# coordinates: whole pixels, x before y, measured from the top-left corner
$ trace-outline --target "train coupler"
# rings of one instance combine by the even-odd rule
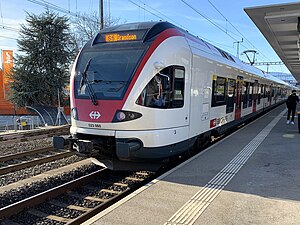
[[[92,141],[86,140],[82,140],[70,137],[66,138],[61,136],[54,136],[53,139],[53,147],[56,149],[64,149],[68,144],[70,152],[71,151],[76,151],[78,155],[83,156],[89,157],[94,155],[98,152],[94,150],[94,146]]]
[[[69,142],[67,141],[69,140],[61,136],[53,136],[52,140],[53,148],[58,149],[64,149],[64,148]]]
[[[94,145],[93,147],[93,142],[88,140],[79,140],[73,143],[73,149],[77,151],[80,155],[86,155],[88,156],[93,155]]]

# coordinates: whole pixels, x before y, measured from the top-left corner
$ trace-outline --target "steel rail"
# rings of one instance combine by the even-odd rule
[[[111,192],[115,192],[116,196],[113,197],[108,199],[101,204],[91,209],[80,216],[71,220],[71,221],[66,224],[69,225],[79,225],[112,205],[119,201],[123,198],[127,196],[136,190],[140,187],[146,184],[151,180],[155,178],[149,174],[148,177],[144,178],[139,178],[131,179],[131,177],[127,177],[124,179],[130,180],[134,180],[140,183],[137,185],[131,188],[129,188],[123,191],[118,193],[115,191],[104,189],[100,190],[102,191],[110,193]],[[119,185],[116,182],[115,185]],[[120,185],[123,186],[123,184]]]
[[[11,139],[0,141],[0,146],[2,145],[14,143],[21,142],[23,142],[31,140],[46,138],[51,137],[54,135],[59,133],[60,134],[65,135],[63,134],[68,134],[68,132],[64,133],[65,132],[53,132],[49,133],[43,134],[33,136],[23,137],[23,136],[19,138],[13,139]]]
[[[46,129],[40,130],[36,130],[24,131],[17,133],[0,134],[0,143],[4,141],[19,139],[28,137],[41,135],[46,134],[51,134],[68,132],[70,127],[69,125],[65,126],[63,126],[63,127]]]
[[[67,151],[65,152],[61,152],[57,154],[45,157],[38,159],[33,160],[25,162],[22,162],[18,164],[10,165],[6,167],[0,168],[0,175],[2,175],[10,172],[14,172],[25,168],[30,167],[44,163],[45,163],[71,156],[75,154],[75,152]]]
[[[47,148],[36,149],[27,151],[14,154],[6,155],[0,157],[0,162],[3,162],[11,160],[16,159],[23,157],[29,156],[37,154],[42,153],[49,151],[54,151],[53,147],[45,147]]]
[[[20,201],[7,206],[0,209],[0,219],[5,219],[22,211],[25,209],[30,208],[47,200],[48,199],[54,198],[70,190],[74,189],[79,186],[85,183],[88,183],[94,180],[99,179],[99,176],[106,172],[107,170],[108,169],[104,168],[84,176],[68,182],[57,187],[48,190]]]

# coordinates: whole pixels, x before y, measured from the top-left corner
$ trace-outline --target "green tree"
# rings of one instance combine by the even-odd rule
[[[11,93],[11,99],[17,106],[50,105],[57,105],[58,90],[61,95],[61,99],[63,99],[63,90],[69,80],[69,66],[74,56],[74,44],[71,38],[69,28],[68,17],[58,15],[48,10],[40,15],[28,14],[26,18],[27,25],[21,25],[20,34],[20,38],[18,41],[18,48],[21,53],[16,56],[15,65],[11,73],[11,81],[10,85]]]

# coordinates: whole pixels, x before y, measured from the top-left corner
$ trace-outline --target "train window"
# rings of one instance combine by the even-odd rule
[[[262,83],[260,86],[260,90],[259,88],[260,91],[259,92],[260,98],[263,98],[264,92],[264,88]]]
[[[243,85],[242,99],[243,103],[243,109],[246,108],[247,108],[248,104],[247,105],[248,101],[249,86],[249,82],[244,82]]]
[[[262,94],[263,98],[266,98],[266,86],[264,85],[262,85]]]
[[[226,109],[226,113],[230,113],[233,112],[235,99],[235,93],[236,81],[233,79],[228,79],[227,86],[227,98],[226,103],[227,101]]]
[[[249,87],[248,98],[248,107],[252,107],[252,106],[253,100],[252,102],[253,98],[254,84],[255,83],[249,83]]]
[[[226,102],[226,97],[225,93],[226,89],[226,78],[221,77],[217,77],[213,79],[213,81],[212,88],[213,86],[212,95],[212,107],[217,106],[224,105]]]
[[[266,98],[267,96],[268,101],[270,101],[270,87],[266,85],[265,88]]]
[[[183,70],[179,68],[175,68],[174,71],[174,88],[172,105],[173,107],[171,108],[174,108],[183,107],[184,97],[184,70]]]
[[[279,97],[282,97],[283,95],[282,89],[279,87]]]
[[[122,99],[127,89],[129,83],[130,83],[135,70],[144,52],[144,49],[133,49],[105,49],[102,51],[84,51],[80,56],[76,68],[77,73],[75,77],[74,87],[76,98],[85,99],[89,98],[89,93],[90,87],[93,91],[96,99],[106,100],[111,99]]]
[[[235,61],[232,56],[227,53],[227,57],[232,61],[235,62]]]
[[[233,56],[231,56],[226,52],[218,48],[217,48],[221,55],[225,58],[234,62],[236,61],[231,57]]]
[[[259,105],[261,101],[260,102],[262,90],[262,85],[258,84],[257,98],[258,99],[257,102],[258,106]]]
[[[148,107],[155,108],[178,108],[183,107],[184,103],[184,86],[185,72],[183,67],[177,66],[169,66],[158,73],[153,77],[144,89],[138,98],[136,104]]]

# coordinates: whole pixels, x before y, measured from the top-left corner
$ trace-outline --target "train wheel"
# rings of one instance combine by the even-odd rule
[[[211,136],[210,132],[208,133],[203,134],[199,136],[198,136],[191,150],[192,154],[194,154],[201,151],[202,150],[208,146],[210,142]]]

